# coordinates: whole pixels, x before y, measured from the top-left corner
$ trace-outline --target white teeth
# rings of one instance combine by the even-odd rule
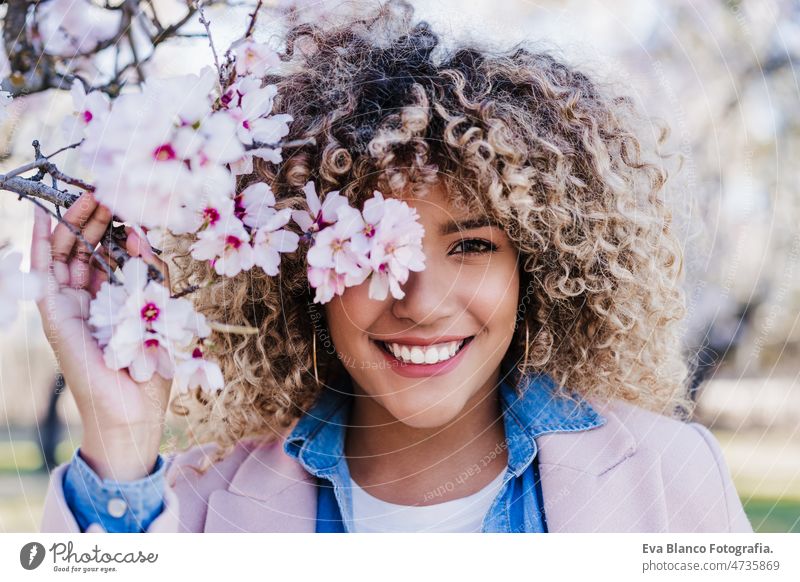
[[[398,343],[385,344],[396,357],[402,361],[409,362],[416,364],[432,364],[449,359],[454,356],[463,345],[465,340],[461,340],[426,346],[412,346],[397,344]]]
[[[425,350],[425,360],[424,360],[426,364],[433,364],[439,361],[439,352],[438,348],[434,347],[430,347]]]

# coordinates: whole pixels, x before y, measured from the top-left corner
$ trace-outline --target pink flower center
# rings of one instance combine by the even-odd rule
[[[201,358],[203,357],[203,353],[201,349],[199,347],[195,347],[192,353],[192,357],[195,358]]]
[[[241,246],[242,242],[239,238],[233,235],[227,235],[225,245],[229,248],[237,249]]]
[[[142,308],[141,313],[142,318],[146,321],[151,322],[157,319],[160,311],[157,305],[151,302],[149,302]]]
[[[216,208],[208,207],[203,212],[204,221],[208,222],[209,225],[214,225],[220,218],[220,213]]]
[[[250,125],[248,120],[243,120],[242,124],[244,128],[248,129],[248,130],[250,129]]]
[[[369,238],[373,237],[374,236],[376,231],[375,226],[371,224],[367,224],[364,230],[364,234]]]
[[[242,200],[243,198],[240,194],[235,197],[234,215],[239,219],[243,219],[246,214],[246,209],[244,205],[243,207]]]
[[[171,144],[163,144],[154,150],[153,155],[156,160],[161,161],[166,161],[171,160],[176,158],[176,154]]]
[[[150,338],[146,340],[145,339],[144,346],[147,348],[156,348],[160,345],[158,340],[154,338]]]
[[[88,110],[83,111],[83,116],[84,122],[88,124],[93,118],[93,114]]]

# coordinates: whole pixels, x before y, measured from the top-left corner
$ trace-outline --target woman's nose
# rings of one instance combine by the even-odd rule
[[[410,273],[406,283],[401,286],[405,294],[402,299],[396,299],[392,306],[392,314],[399,319],[409,320],[415,324],[424,325],[435,325],[441,320],[451,317],[457,310],[457,296],[455,287],[456,281],[451,277],[449,281],[444,276],[444,269],[438,269],[429,262],[424,270]]]

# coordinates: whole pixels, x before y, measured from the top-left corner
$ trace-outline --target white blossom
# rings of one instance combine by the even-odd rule
[[[93,335],[103,349],[105,364],[115,370],[127,368],[133,379],[139,382],[148,381],[155,372],[165,378],[172,378],[175,370],[175,361],[196,342],[197,337],[205,337],[211,333],[203,315],[196,312],[190,302],[183,298],[172,298],[167,288],[160,284],[147,278],[147,265],[140,258],[130,258],[122,268],[124,284],[120,286],[107,281],[102,284],[96,296],[90,304],[89,324]]]

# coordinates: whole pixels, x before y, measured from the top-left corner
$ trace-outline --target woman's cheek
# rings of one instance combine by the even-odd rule
[[[370,345],[366,332],[375,320],[379,318],[383,306],[382,302],[369,299],[368,294],[368,284],[361,285],[347,288],[343,295],[334,297],[326,306],[326,317],[334,344],[339,357],[347,367],[351,368],[360,366],[362,362],[371,360]]]
[[[519,280],[518,273],[514,264],[505,264],[509,261],[495,261],[484,270],[460,278],[456,287],[465,290],[467,294],[466,301],[469,311],[480,319],[482,324],[490,328],[498,329],[513,326],[519,295]]]

